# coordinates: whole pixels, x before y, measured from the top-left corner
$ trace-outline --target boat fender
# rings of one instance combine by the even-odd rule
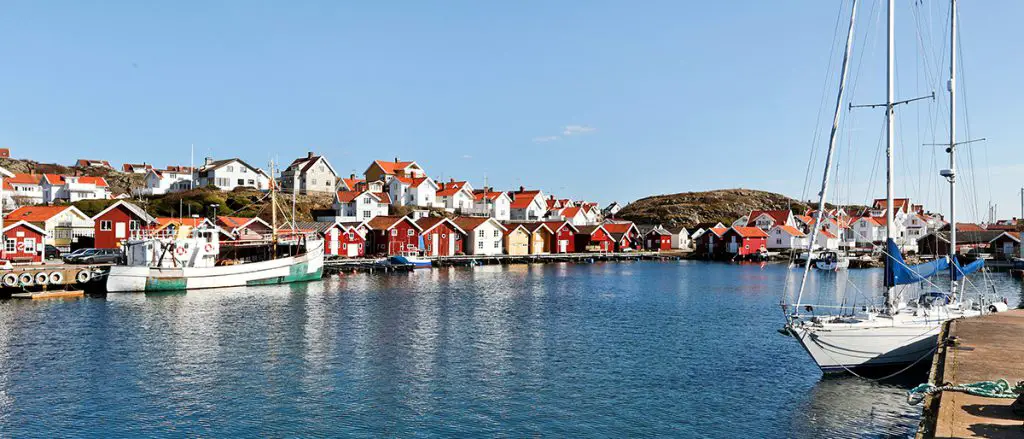
[[[2,276],[2,280],[3,286],[11,288],[18,286],[18,276],[13,273],[8,273]]]
[[[989,312],[995,313],[1000,312],[1004,312],[1008,310],[1007,304],[1000,302],[994,302],[989,304],[988,308]]]
[[[211,243],[207,243],[204,248],[207,253],[212,252],[213,248],[212,244]]]
[[[90,281],[91,277],[91,272],[88,270],[80,270],[76,275],[76,281],[79,283],[86,283]]]
[[[49,283],[51,284],[58,285],[63,284],[64,280],[64,276],[62,272],[57,271],[50,273],[49,278]]]
[[[44,272],[40,272],[35,275],[35,282],[37,285],[44,286],[48,284],[49,282],[49,273]]]
[[[25,272],[19,276],[19,282],[24,286],[29,286],[33,285],[33,276],[31,273]]]

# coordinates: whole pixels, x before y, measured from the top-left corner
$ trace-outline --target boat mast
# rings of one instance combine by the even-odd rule
[[[895,52],[894,47],[894,27],[895,0],[888,0],[887,27],[887,89],[886,112],[886,155],[887,159],[886,174],[886,232],[887,242],[894,239],[894,184],[894,67]],[[896,301],[894,295],[894,287],[888,286],[886,297],[886,307],[890,312],[896,309]],[[891,255],[887,255],[887,263],[892,263]]]
[[[278,240],[277,219],[277,211],[276,188],[276,181],[273,177],[275,174],[276,176],[273,159],[270,163],[271,178],[269,179],[272,217],[272,242],[274,245],[274,252],[276,255],[276,245]]]
[[[854,27],[856,14],[857,0],[852,0],[851,14],[840,79],[833,121],[825,163],[825,167],[815,221],[811,228],[808,240],[808,256],[804,265],[804,272],[796,303],[799,307],[809,272],[815,240],[821,227],[827,196],[828,185],[841,114],[842,104],[848,70],[848,63],[854,36]]]
[[[949,136],[949,174],[948,178],[950,186],[950,241],[949,245],[950,287],[950,293],[955,295],[957,288],[956,273],[957,269],[956,254],[957,233],[956,228],[956,183],[955,176],[956,170],[955,153],[956,143],[955,139],[956,127],[956,64],[957,30],[957,15],[956,0],[951,0],[951,4],[950,73],[948,88],[950,99],[949,112],[950,125]]]

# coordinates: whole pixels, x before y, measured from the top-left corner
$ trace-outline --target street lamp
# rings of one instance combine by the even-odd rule
[[[220,205],[218,204],[210,204],[209,207],[211,207],[213,210],[213,218],[215,221],[217,217],[216,213],[217,207]]]

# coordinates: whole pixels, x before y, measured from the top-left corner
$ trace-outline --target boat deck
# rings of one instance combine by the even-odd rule
[[[959,384],[1006,379],[1012,385],[1024,378],[1024,310],[1012,310],[1003,313],[991,314],[982,317],[950,321],[946,326],[945,334],[940,334],[940,342],[956,336],[957,344],[940,348],[936,351],[931,379],[932,384],[941,383]],[[925,399],[925,411],[917,438],[969,438],[973,437],[996,438],[1024,438],[1024,416],[1016,415],[1010,409],[1013,399],[986,398],[959,392],[950,391]]]

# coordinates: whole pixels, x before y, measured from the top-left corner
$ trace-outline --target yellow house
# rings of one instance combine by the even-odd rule
[[[542,222],[540,222],[523,224],[524,228],[530,232],[530,243],[529,254],[545,254],[549,253],[553,236],[552,230],[548,226]]]
[[[529,248],[531,233],[521,224],[507,224],[507,229],[504,236],[504,242],[506,254],[511,255],[526,255],[530,253]]]

